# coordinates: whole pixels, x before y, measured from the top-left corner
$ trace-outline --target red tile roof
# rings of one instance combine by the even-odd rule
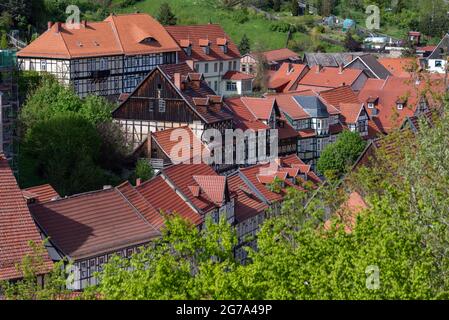
[[[166,26],[165,28],[178,43],[190,41],[192,45],[192,52],[191,56],[187,56],[184,51],[179,53],[179,57],[180,61],[190,60],[199,61],[229,60],[233,59],[237,59],[241,57],[240,53],[236,45],[224,31],[220,25],[214,24],[208,24],[206,25],[174,26]],[[201,46],[201,45],[205,45],[208,40],[210,43],[210,54],[205,54]],[[223,38],[227,40],[228,49],[226,53],[221,50],[220,46],[223,42]]]
[[[419,102],[422,97],[426,97],[430,104],[434,104],[432,96],[426,92],[426,88],[430,85],[434,93],[440,92],[444,92],[444,82],[442,77],[436,77],[429,80],[429,84],[426,80],[418,83],[409,78],[390,77],[385,80],[375,80],[369,79],[358,95],[359,99],[362,103],[374,98],[378,98],[376,108],[378,112],[377,115],[373,115],[373,109],[366,109],[381,132],[388,133],[395,129],[400,127],[406,117],[410,117],[414,115],[417,109]],[[399,111],[396,105],[397,101],[402,99],[406,99],[405,107]]]
[[[150,134],[156,143],[162,150],[174,163],[178,161],[187,162],[193,162],[193,159],[202,159],[202,155],[206,147],[201,141],[193,132],[188,126],[185,126],[176,128],[159,131]],[[176,146],[178,147],[181,142],[188,143],[182,147],[182,150],[187,149],[189,150],[190,154],[188,158],[184,155],[181,154],[181,148],[176,150],[180,150],[177,155],[177,159],[173,159],[171,158],[173,148]],[[186,141],[183,134],[183,138],[177,136],[177,132],[184,133],[188,135],[188,141]],[[172,142],[172,136],[178,138]]]
[[[342,122],[346,124],[356,124],[360,115],[360,114],[364,109],[364,105],[360,103],[341,103],[339,106],[340,111],[342,115]]]
[[[356,80],[360,77],[363,72],[362,70],[354,69],[345,69],[341,71],[340,68],[324,67],[318,72],[316,67],[309,70],[305,76],[300,79],[299,84],[304,85],[318,87],[333,88],[337,88],[343,86],[352,86]]]
[[[143,195],[138,192],[127,180],[116,188],[129,202],[155,229],[159,230],[164,224],[164,220],[162,216],[159,211],[154,208],[149,201],[147,201]]]
[[[22,192],[24,197],[28,200],[33,200],[36,202],[46,202],[56,198],[60,197],[58,193],[55,190],[50,184],[47,184],[39,186],[23,189]]]
[[[249,188],[246,187],[244,182],[238,174],[234,174],[228,178],[229,187],[231,192],[236,193],[237,195],[234,208],[236,221],[239,223],[243,221],[247,220],[258,215],[267,210],[269,207],[252,193]]]
[[[25,48],[18,52],[18,57],[44,57],[60,59],[68,59],[88,57],[93,57],[117,55],[135,55],[179,51],[181,50],[177,44],[160,23],[150,16],[146,14],[129,14],[125,15],[112,15],[101,22],[88,22],[85,27],[82,23],[79,29],[70,29],[67,25],[59,23],[55,24],[38,38]],[[149,42],[142,42],[147,39],[154,39]]]
[[[208,176],[198,175],[194,175],[193,178],[200,188],[200,190],[204,192],[210,200],[214,202],[215,204],[219,206],[223,205],[225,198],[226,181],[226,177],[220,176],[214,176],[206,175]]]
[[[349,198],[345,201],[336,214],[340,217],[342,224],[343,222],[344,229],[346,233],[351,233],[356,225],[357,217],[362,211],[368,208],[367,204],[360,194],[357,192],[352,192],[349,196]],[[327,230],[330,230],[332,221],[328,220],[323,227]]]
[[[268,62],[274,62],[281,61],[289,59],[296,60],[300,60],[298,54],[287,48],[282,48],[280,49],[273,50],[269,51],[266,51],[261,53]]]
[[[414,64],[419,65],[418,61],[414,58],[381,58],[378,60],[393,76],[398,77],[410,77],[410,68],[412,68]]]
[[[228,71],[223,75],[222,79],[227,80],[233,80],[237,81],[242,80],[250,80],[254,79],[254,76],[249,74],[244,73],[237,71]]]
[[[271,97],[264,98],[242,97],[241,96],[241,100],[246,107],[249,111],[255,118],[259,120],[268,121],[271,117],[275,103],[275,99]]]
[[[196,176],[210,177],[210,179],[215,179],[218,175],[211,167],[205,164],[178,164],[180,165],[175,165],[163,170],[162,175],[167,178],[172,185],[180,192],[202,213],[206,213],[213,209],[217,208],[217,203],[215,202],[218,197],[215,191],[211,191],[207,186],[199,184],[194,178]],[[191,186],[199,186],[201,190],[200,194],[197,198],[191,191]],[[218,188],[218,181],[215,181],[213,186]],[[221,185],[219,190],[222,190]],[[202,178],[201,182],[203,182]]]
[[[233,120],[236,128],[243,130],[251,129],[254,130],[267,130],[269,129],[268,125],[264,124],[263,122],[258,120],[255,114],[251,112],[247,105],[243,102],[241,97],[230,98],[225,101],[227,106],[233,114]],[[257,99],[265,101],[262,97]]]
[[[246,168],[240,168],[240,172],[258,191],[267,201],[271,203],[276,202],[282,201],[283,198],[281,194],[275,193],[269,190],[264,184],[260,182],[257,176],[263,173],[263,169],[267,167],[267,166],[261,164],[253,166]]]
[[[165,214],[177,214],[182,217],[197,225],[201,224],[203,221],[202,216],[192,209],[164,180],[162,176],[158,176],[136,187],[136,190],[159,212]]]
[[[28,255],[34,255],[33,249],[29,246],[29,240],[39,245],[42,241],[39,232],[31,216],[25,200],[6,159],[1,153],[0,156],[0,280],[18,279],[23,275],[17,270],[16,265],[21,263],[23,258]],[[48,255],[45,253],[43,257],[44,264],[43,269],[39,272],[46,273],[52,269],[53,265]]]
[[[283,63],[279,69],[271,76],[269,80],[268,87],[277,91],[278,92],[287,92],[296,90],[296,86],[303,75],[307,72],[309,68],[305,65],[299,64]]]
[[[324,91],[321,91],[319,94],[323,99],[326,102],[337,108],[338,108],[341,103],[358,103],[360,102],[358,98],[356,93],[352,90],[350,86],[343,86],[341,87],[332,89]]]
[[[117,187],[111,189],[81,194],[55,201],[37,204],[30,206],[31,211],[38,224],[54,245],[66,255],[74,259],[78,259],[95,256],[129,246],[147,243],[160,235],[159,231],[144,218],[143,213],[137,209],[140,205],[134,206]]]

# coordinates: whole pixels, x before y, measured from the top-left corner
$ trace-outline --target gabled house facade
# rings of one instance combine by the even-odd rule
[[[54,23],[49,22],[47,31],[26,47],[17,53],[19,70],[30,71],[47,72],[55,76],[62,84],[73,87],[76,93],[81,97],[91,94],[106,96],[119,96],[122,92],[130,93],[145,77],[152,70],[158,65],[178,63],[178,54],[181,50],[177,44],[160,23],[147,14],[137,14],[117,15],[113,14],[101,22],[91,22],[83,21],[78,25],[68,25],[58,22]]]
[[[136,148],[144,142],[150,132],[153,132],[185,126],[189,127],[198,138],[203,141],[202,136],[205,130],[211,128],[216,129],[224,134],[225,129],[232,129],[233,125],[232,116],[228,109],[224,107],[222,97],[216,95],[214,91],[208,87],[203,75],[194,71],[191,64],[184,63],[180,64],[156,67],[142,82],[112,113],[113,117],[122,127],[126,135],[128,142]]]
[[[444,74],[446,72],[447,58],[449,51],[449,34],[446,34],[441,40],[438,45],[434,48],[432,52],[426,59],[426,64],[428,72]]]
[[[240,63],[241,55],[236,45],[224,31],[220,25],[214,24],[208,24],[206,25],[176,26],[165,26],[166,29],[177,43],[182,50],[179,55],[180,61],[192,60],[194,71],[204,74],[204,79],[210,88],[212,88],[217,95],[234,95],[252,92],[252,77],[240,72]]]

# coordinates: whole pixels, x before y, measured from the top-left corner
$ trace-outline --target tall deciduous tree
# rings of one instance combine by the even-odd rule
[[[336,142],[328,145],[326,147],[322,153],[318,162],[317,167],[318,171],[322,174],[333,176],[340,176],[347,172],[348,167],[354,163],[365,148],[366,144],[357,132],[344,131],[338,138]]]

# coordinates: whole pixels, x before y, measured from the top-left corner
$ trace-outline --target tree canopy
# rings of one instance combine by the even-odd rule
[[[355,132],[351,132],[346,130],[338,137],[336,142],[331,144],[327,145],[323,152],[322,152],[317,164],[317,168],[320,173],[329,176],[336,176],[338,177],[346,173],[349,167],[354,164],[357,159],[363,151],[366,145],[365,141],[361,138],[359,134]]]

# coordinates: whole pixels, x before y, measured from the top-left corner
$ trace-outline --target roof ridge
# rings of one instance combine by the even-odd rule
[[[111,21],[107,21],[111,27],[115,36],[116,36],[119,46],[123,54],[125,54],[125,51],[122,45],[122,41],[119,34],[116,24],[115,19],[116,15],[114,14],[113,16],[112,13],[109,17],[111,18]]]
[[[153,224],[148,221],[140,211],[131,202],[118,188],[114,188],[114,189],[126,202],[133,210],[139,218],[140,218],[147,224],[152,228],[159,234],[161,234],[160,230],[156,228]],[[148,205],[151,209],[155,210],[156,213],[159,213],[136,189],[131,185],[131,190],[140,196]]]

